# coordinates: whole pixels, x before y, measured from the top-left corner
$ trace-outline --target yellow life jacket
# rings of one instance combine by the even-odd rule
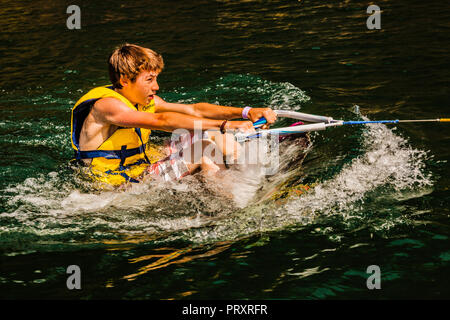
[[[136,107],[125,97],[113,90],[112,86],[105,86],[92,89],[78,100],[72,110],[71,121],[71,140],[75,155],[76,160],[87,159],[92,159],[89,169],[89,176],[96,181],[103,182],[113,186],[117,186],[127,182],[139,182],[137,179],[151,163],[151,158],[154,162],[161,157],[160,153],[154,148],[150,146],[149,139],[151,130],[142,128],[128,128],[120,127],[95,150],[85,151],[81,151],[79,147],[79,139],[81,130],[84,122],[95,102],[102,98],[110,97],[115,98],[123,102],[128,107],[134,110],[152,113],[155,113],[155,104],[153,98],[147,106],[142,106]]]

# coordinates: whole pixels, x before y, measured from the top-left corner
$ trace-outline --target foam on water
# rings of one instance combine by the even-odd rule
[[[70,126],[57,125],[48,121],[50,120],[42,118],[31,121],[17,121],[5,120],[2,125],[6,133],[2,134],[0,138],[0,143],[15,145],[25,146],[50,148],[59,152],[65,151],[66,152],[70,151],[70,145],[67,144],[67,131],[70,130]]]
[[[396,191],[420,189],[432,186],[433,182],[430,174],[424,172],[427,156],[426,152],[409,147],[406,140],[399,136],[383,124],[368,125],[362,137],[363,147],[366,151],[363,155],[356,158],[331,180],[325,181],[315,186],[312,192],[299,199],[293,200],[283,208],[294,216],[303,208],[310,214],[340,214],[345,215],[353,210],[352,204],[362,200],[370,192],[380,187],[392,189]]]

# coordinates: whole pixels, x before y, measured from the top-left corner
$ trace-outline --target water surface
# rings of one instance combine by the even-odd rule
[[[258,170],[241,175],[229,172],[226,188],[219,184],[206,187],[192,177],[173,185],[142,184],[126,192],[93,191],[75,176],[70,166],[70,109],[78,98],[92,87],[109,83],[105,60],[116,45],[127,42],[149,47],[163,54],[166,67],[160,78],[160,96],[169,101],[186,103],[209,102],[223,105],[272,107],[326,115],[339,119],[411,119],[449,117],[449,8],[438,1],[377,1],[382,10],[381,30],[366,30],[367,4],[355,1],[192,1],[180,4],[167,1],[78,2],[82,13],[82,30],[67,30],[67,2],[4,1],[0,9],[2,25],[0,53],[0,125],[0,209],[1,298],[6,299],[36,298],[139,299],[337,299],[448,298],[449,239],[449,129],[443,124],[414,124],[335,128],[312,134],[312,145],[301,167],[295,161],[302,151],[287,142],[279,144],[282,154],[279,173],[266,178]],[[261,200],[261,194],[287,180],[294,186],[309,185],[312,189],[277,200]],[[66,268],[74,263],[82,269],[82,290],[68,291]],[[378,264],[382,275],[382,290],[368,290],[366,268]],[[169,134],[155,132],[154,141],[160,144]],[[217,190],[226,190],[228,198],[218,195]]]

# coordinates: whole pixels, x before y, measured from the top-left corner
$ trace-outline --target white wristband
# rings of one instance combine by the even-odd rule
[[[247,107],[244,108],[242,112],[242,118],[244,119],[248,119],[248,114],[251,108],[252,110],[252,108],[247,106]]]

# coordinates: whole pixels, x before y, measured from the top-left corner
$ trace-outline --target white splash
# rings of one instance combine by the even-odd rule
[[[317,184],[312,191],[297,199],[292,199],[283,209],[288,219],[293,221],[297,218],[305,216],[340,214],[344,216],[354,209],[353,204],[364,199],[367,193],[381,187],[393,189],[397,191],[418,189],[418,196],[423,195],[423,188],[433,186],[431,175],[424,173],[425,163],[427,152],[408,147],[407,140],[397,135],[383,124],[373,124],[368,126],[362,137],[363,147],[366,150],[364,154],[356,158],[342,169],[333,179]]]

